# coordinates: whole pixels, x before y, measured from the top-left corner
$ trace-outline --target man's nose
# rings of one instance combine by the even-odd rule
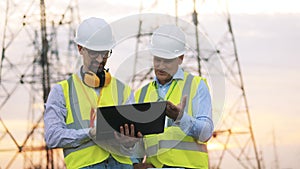
[[[159,61],[157,64],[157,68],[161,69],[165,68],[165,65],[163,61]]]
[[[96,57],[96,61],[100,63],[103,61],[103,57],[100,55]]]

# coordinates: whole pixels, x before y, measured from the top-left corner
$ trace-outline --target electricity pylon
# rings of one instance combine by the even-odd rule
[[[75,26],[79,21],[77,1],[73,0],[67,4],[57,1],[45,2],[44,0],[27,2],[14,0],[8,0],[0,5],[6,9],[0,11],[4,22],[2,30],[0,73],[0,151],[0,168],[64,168],[64,163],[61,150],[49,150],[44,142],[43,119],[44,104],[46,100],[52,84],[64,79],[70,74],[71,69],[66,66],[71,64],[67,60],[76,60],[77,55],[72,51],[75,46],[72,42],[72,38],[75,33]],[[57,7],[65,6],[62,12],[57,15],[57,11],[48,10],[51,5]],[[59,35],[65,34],[69,31],[69,38],[64,35],[61,43],[58,39]]]

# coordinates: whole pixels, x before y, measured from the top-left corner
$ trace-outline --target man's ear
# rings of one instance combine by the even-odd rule
[[[77,45],[78,51],[82,56],[83,48],[83,47],[79,45]]]
[[[182,55],[178,57],[178,64],[181,65],[183,61],[184,57],[184,55]]]

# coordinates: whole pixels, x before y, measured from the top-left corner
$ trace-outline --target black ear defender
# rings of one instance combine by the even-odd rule
[[[109,69],[105,70],[105,68],[103,71],[97,72],[97,74],[91,71],[85,72],[82,71],[83,67],[81,67],[81,74],[84,84],[90,87],[96,88],[100,87],[104,87],[108,85],[111,81],[111,74],[109,73]]]

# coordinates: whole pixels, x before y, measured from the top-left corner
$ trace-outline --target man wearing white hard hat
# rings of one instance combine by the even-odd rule
[[[117,105],[123,104],[134,101],[133,93],[129,87],[117,79],[111,76],[109,72],[105,68],[106,63],[112,52],[115,41],[110,27],[107,22],[102,19],[93,17],[85,20],[79,25],[75,39],[79,52],[83,60],[83,64],[80,69],[66,80],[60,82],[54,86],[51,90],[45,105],[45,112],[44,116],[45,128],[45,140],[49,148],[63,148],[66,167],[71,169],[78,168],[117,169],[131,169],[134,161],[127,156],[123,156],[122,154],[114,153],[95,143],[95,129],[96,125],[95,121],[96,115],[95,115],[97,107]],[[134,126],[130,126],[126,125],[120,127],[120,133],[115,135],[121,146],[131,149],[137,138],[134,138]],[[137,135],[142,138],[141,132]]]
[[[147,102],[151,101],[168,100],[167,105],[165,129],[164,133],[153,135],[146,135],[144,139],[145,147],[147,154],[146,164],[159,168],[201,168],[205,169],[209,167],[208,162],[207,141],[211,138],[213,131],[212,112],[211,99],[205,78],[193,75],[184,71],[180,66],[183,62],[185,51],[185,36],[182,30],[175,25],[163,25],[154,31],[152,36],[149,49],[153,57],[153,63],[155,75],[154,80],[138,90],[135,94],[135,98],[137,102]],[[138,164],[142,167],[147,165],[143,164]]]

